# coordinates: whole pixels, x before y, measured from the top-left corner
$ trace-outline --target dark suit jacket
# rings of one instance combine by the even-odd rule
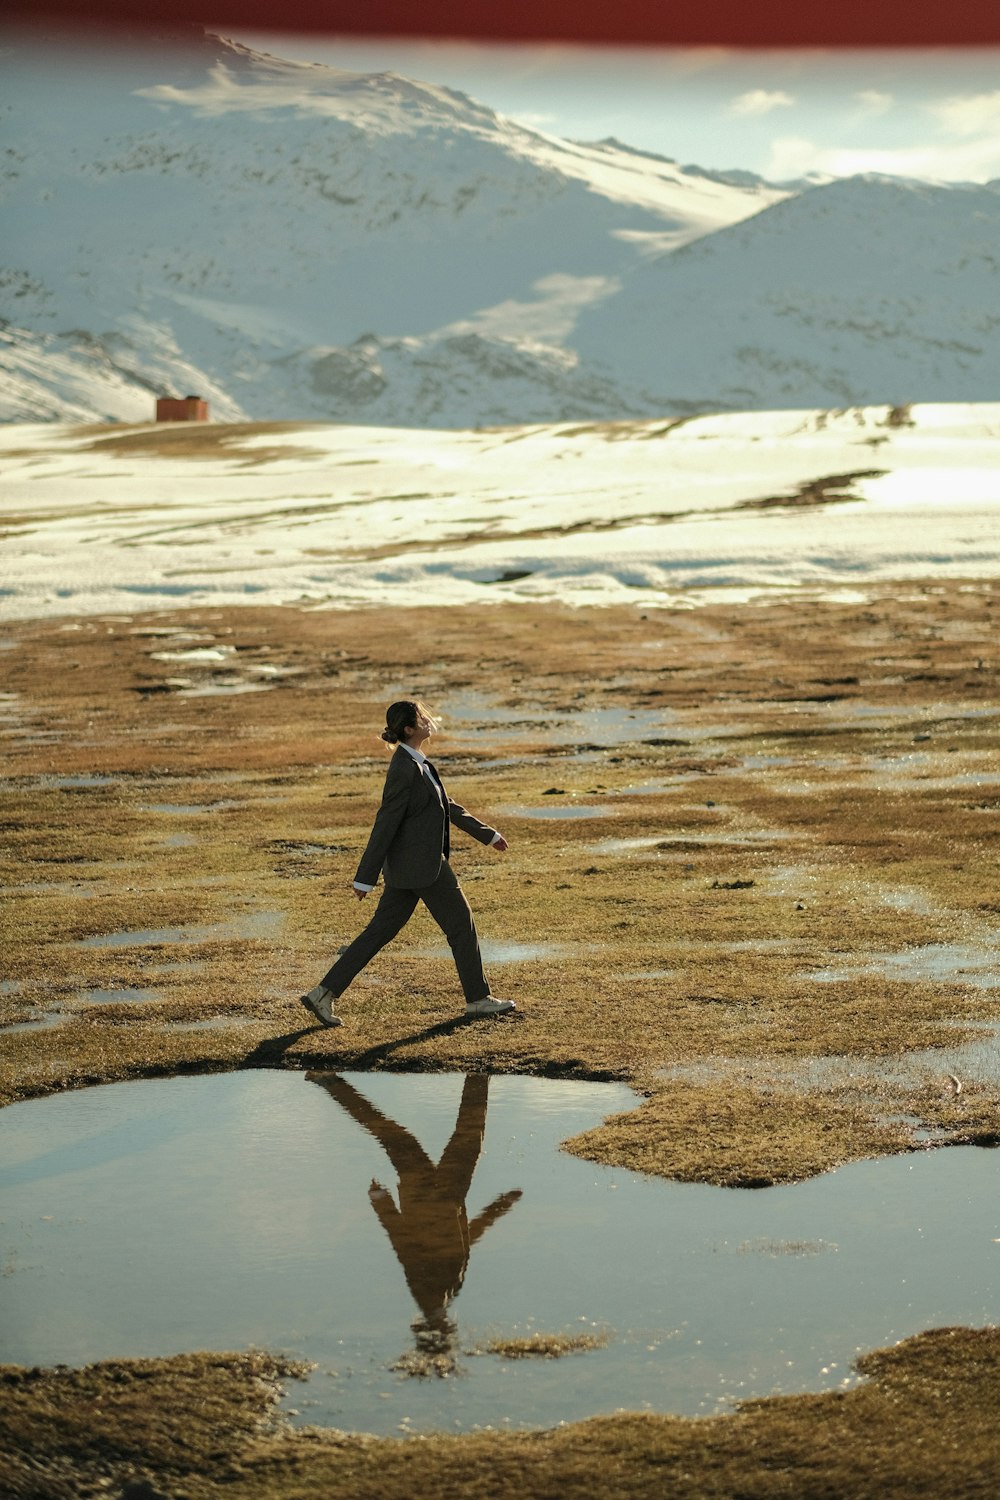
[[[386,886],[416,889],[434,883],[450,850],[449,824],[453,823],[483,844],[491,844],[497,831],[485,825],[444,794],[444,807],[430,778],[408,751],[399,746],[390,761],[380,808],[355,878],[359,883],[374,886],[382,872]]]

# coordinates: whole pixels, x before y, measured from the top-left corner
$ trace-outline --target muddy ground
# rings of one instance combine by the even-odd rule
[[[960,1068],[954,1050],[1000,1021],[1000,922],[997,614],[1000,586],[975,581],[869,589],[863,602],[788,596],[768,603],[581,611],[530,605],[392,611],[214,610],[14,623],[0,653],[0,721],[5,747],[0,1099],[3,1103],[107,1080],[249,1066],[489,1070],[629,1081],[646,1096],[642,1107],[568,1143],[573,1152],[647,1172],[723,1185],[786,1183],[873,1154],[1000,1139],[1000,1067]],[[377,801],[387,753],[377,737],[388,699],[415,694],[442,710],[448,725],[431,749],[453,795],[511,840],[507,856],[460,838],[454,859],[486,943],[500,945],[492,988],[518,1002],[517,1017],[465,1024],[453,968],[423,913],[342,999],[343,1028],[314,1027],[297,1001],[370,912],[349,890]],[[916,1411],[935,1380],[921,1344],[921,1378],[854,1393],[756,1405],[751,1416],[712,1419],[714,1432],[754,1432],[759,1494],[874,1494],[843,1477],[821,1484],[833,1461],[826,1415],[840,1399]],[[703,1468],[706,1426],[642,1417],[623,1435],[593,1422],[560,1436],[500,1438],[509,1474],[569,1474],[591,1448],[645,1494],[675,1441],[690,1494],[732,1494]],[[345,1490],[329,1479],[333,1438],[274,1438],[265,1467],[226,1487],[236,1495],[368,1494],[361,1468]],[[420,1446],[442,1494],[515,1493],[514,1479],[484,1489],[482,1437]],[[792,1452],[767,1463],[771,1409],[794,1413],[813,1487],[786,1480]],[[973,1414],[997,1381],[996,1343],[980,1335],[961,1398]],[[170,1495],[213,1493],[214,1477],[176,1478]],[[112,1473],[167,1473],[132,1456]],[[878,1376],[905,1366],[904,1354],[876,1359]],[[97,1485],[100,1464],[65,1459]],[[398,1450],[350,1439],[359,1455]]]

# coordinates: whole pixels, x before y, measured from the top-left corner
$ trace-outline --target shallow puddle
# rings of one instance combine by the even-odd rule
[[[117,785],[122,778],[109,773],[81,773],[64,775],[51,775],[45,774],[23,779],[31,785],[54,790],[73,790]]]
[[[212,645],[177,650],[149,652],[151,660],[214,664],[224,662],[235,654],[235,647],[231,645],[218,646]]]
[[[745,847],[765,847],[773,843],[790,839],[793,835],[789,831],[737,830],[729,832],[718,832],[711,830],[700,830],[690,833],[663,832],[653,835],[603,839],[588,846],[591,851],[598,854],[625,854],[642,851],[657,852],[662,849],[669,853],[684,845],[695,849],[703,845]]]
[[[943,1073],[953,1081],[956,1077],[962,1082],[980,1082],[1000,1087],[1000,1022],[956,1023],[956,1026],[969,1027],[977,1034],[972,1039],[950,1047],[918,1050],[905,1055],[898,1072],[891,1075],[903,1081],[920,1073],[940,1078]]]
[[[1000,951],[957,944],[928,944],[894,953],[873,954],[863,964],[810,971],[805,977],[815,982],[834,983],[865,975],[880,975],[896,981],[964,984],[983,989],[1000,988]]]
[[[922,791],[935,791],[961,788],[991,790],[1000,784],[1000,773],[987,769],[971,770],[942,774],[936,769],[940,764],[940,755],[919,752],[905,756],[877,760],[868,767],[874,785],[884,789],[902,789]]]
[[[195,944],[209,941],[239,938],[264,938],[276,935],[284,923],[284,913],[262,911],[240,914],[220,923],[122,931],[95,935],[80,941],[81,947],[94,948],[175,944]]]
[[[482,694],[470,691],[447,695],[435,704],[440,716],[443,731],[454,741],[487,735],[491,739],[506,742],[527,738],[550,744],[564,742],[569,746],[589,744],[604,747],[635,742],[658,732],[663,733],[669,723],[669,736],[687,740],[693,737],[689,732],[676,729],[676,715],[668,708],[649,709],[608,706],[553,709],[539,704],[505,705]]]
[[[185,815],[193,816],[206,813],[209,809],[209,804],[156,803],[154,804],[144,804],[140,807],[140,811],[164,814]]]
[[[989,719],[1000,714],[1000,707],[992,705],[942,703],[916,707],[909,704],[873,704],[854,699],[848,702],[838,701],[829,705],[829,717],[840,724],[862,721],[912,719],[917,733],[929,738],[932,733],[942,736],[947,735],[949,726],[961,722]]]
[[[272,690],[269,682],[252,682],[240,679],[180,687],[176,690],[177,696],[185,698],[219,696],[264,692]]]
[[[932,1082],[953,1093],[955,1082],[1000,1086],[1000,1021],[955,1021],[940,1024],[972,1035],[951,1046],[918,1049],[884,1057],[874,1057],[851,1054],[795,1058],[763,1055],[753,1059],[716,1056],[663,1069],[661,1077],[699,1084],[717,1083],[726,1079],[750,1080],[765,1087],[784,1087],[796,1090],[841,1091],[847,1089],[874,1092],[884,1086],[908,1090]]]
[[[64,1023],[66,1019],[65,1013],[57,1011],[32,1014],[27,1020],[0,1027],[3,1033],[6,1034],[53,1029]]]
[[[618,1409],[709,1412],[732,1397],[831,1388],[850,1383],[854,1353],[939,1325],[993,1323],[999,1316],[1000,1154],[966,1147],[860,1163],[803,1184],[755,1191],[669,1183],[583,1162],[556,1150],[559,1140],[636,1101],[624,1086],[480,1076],[251,1072],[108,1085],[14,1105],[0,1112],[0,1182],[5,1204],[0,1256],[9,1276],[4,1357],[28,1366],[207,1349],[272,1348],[317,1362],[306,1384],[290,1383],[286,1401],[298,1421],[387,1433],[551,1424]],[[561,1360],[512,1359],[477,1353],[489,1340],[526,1338],[536,1333],[606,1337],[607,1345]]]
[[[226,1013],[191,1021],[181,1021],[166,1023],[163,1029],[172,1032],[205,1031],[222,1030],[252,1023],[256,1018],[246,1013]]]
[[[885,890],[878,893],[877,900],[883,905],[899,910],[913,912],[920,915],[931,915],[936,909],[934,903],[925,895],[918,891],[902,889],[896,890]]]
[[[741,769],[749,771],[779,769],[802,763],[793,756],[774,754],[754,754],[741,757],[740,763]],[[816,761],[809,761],[810,769],[821,763]]]
[[[705,778],[708,773],[703,769],[672,772],[663,778],[620,787],[603,789],[610,796],[624,798],[628,797],[658,795],[684,783]]]
[[[555,803],[547,806],[510,805],[502,810],[507,814],[532,819],[576,819],[603,818],[615,815],[615,809],[599,804],[588,805]]]
[[[180,627],[140,627],[129,630],[127,634],[141,639],[162,640],[172,639],[175,643],[184,640],[191,642],[214,642],[214,636],[200,632],[193,632]]]
[[[191,804],[170,802],[141,805],[141,811],[172,815],[200,816],[212,812],[226,811],[245,806],[244,802],[238,799],[227,799],[221,798],[208,803]]]
[[[484,965],[528,962],[554,958],[577,957],[588,951],[590,945],[553,942],[530,943],[502,940],[480,939],[480,949]],[[451,958],[451,950],[447,945],[442,944],[421,950],[421,956],[437,958]]]
[[[246,666],[246,672],[265,679],[277,679],[303,675],[306,669],[302,668],[271,663],[251,663]]]
[[[49,881],[39,881],[8,887],[8,895],[16,896],[47,895],[51,894],[70,895],[77,898],[85,899],[105,894],[106,893],[95,885],[86,885],[78,881],[53,882]]]
[[[123,989],[92,988],[81,992],[76,998],[83,1004],[121,1004],[144,1003],[163,1000],[163,993],[151,988]]]

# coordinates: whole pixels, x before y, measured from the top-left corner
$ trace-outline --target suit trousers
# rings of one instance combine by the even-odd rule
[[[475,923],[471,909],[448,862],[443,859],[440,873],[431,885],[417,888],[385,887],[373,917],[365,929],[343,952],[320,983],[338,998],[362,969],[405,926],[420,899],[444,933],[452,952],[466,1002],[471,1003],[488,997],[490,989],[484,973]]]

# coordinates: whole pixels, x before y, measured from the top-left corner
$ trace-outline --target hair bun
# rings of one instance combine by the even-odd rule
[[[394,743],[396,739],[390,732],[387,726],[381,733],[381,739],[388,743]]]

